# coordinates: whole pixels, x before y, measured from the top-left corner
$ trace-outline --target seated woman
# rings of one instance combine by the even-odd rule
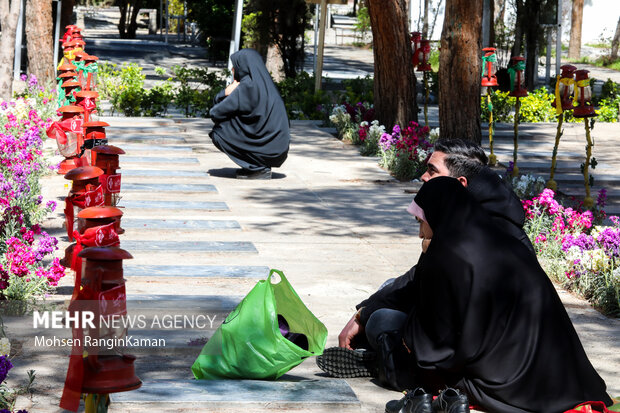
[[[284,104],[258,52],[252,49],[243,49],[231,55],[233,67],[234,82],[215,96],[215,104],[209,113],[215,124],[210,135],[215,146],[230,157],[242,169],[237,172],[237,178],[246,179],[271,179],[271,167],[280,167],[286,159],[290,144],[289,123]]]
[[[482,410],[497,413],[561,413],[585,401],[602,401],[607,405],[611,404],[605,384],[590,363],[557,292],[535,257],[525,245],[496,226],[485,211],[456,179],[448,177],[436,177],[423,185],[408,210],[421,221],[421,233],[428,244],[418,263],[415,275],[407,291],[398,297],[392,297],[386,307],[373,312],[365,326],[369,343],[377,352],[379,377],[388,385],[397,389],[421,387],[431,393],[447,386],[457,389],[468,396],[470,403],[480,406]],[[339,348],[341,352],[353,353],[351,349]]]

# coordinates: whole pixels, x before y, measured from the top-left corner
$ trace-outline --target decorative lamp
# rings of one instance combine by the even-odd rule
[[[100,95],[94,91],[83,90],[75,93],[76,105],[82,107],[84,110],[84,120],[85,124],[91,122],[91,115],[93,112],[97,112],[96,100]]]
[[[592,95],[589,76],[588,75],[589,71],[584,69],[575,71],[575,82],[576,86],[575,90],[574,101],[578,104],[574,109],[574,117],[579,118],[593,117],[596,116],[595,109],[591,101]]]
[[[488,47],[481,50],[486,53],[483,58],[482,79],[481,85],[484,87],[489,87],[498,86],[496,75],[496,64],[497,60],[496,53],[496,48]]]
[[[103,175],[103,170],[97,167],[91,166],[76,167],[64,175],[65,179],[73,181],[69,193],[65,199],[65,213],[67,233],[70,241],[73,241],[73,232],[77,229],[74,225],[74,217],[83,209],[90,207],[104,205],[104,196],[103,189],[99,181],[99,176]]]
[[[83,73],[87,73],[85,85],[85,90],[97,90],[97,81],[98,63],[99,57],[91,55],[87,55],[83,57],[84,64]]]
[[[92,153],[93,163],[104,171],[104,174],[99,177],[105,196],[106,205],[117,205],[120,199],[121,179],[121,174],[116,172],[119,168],[119,155],[126,153],[120,148],[110,145],[101,145],[93,148]]]
[[[555,92],[555,98],[551,105],[556,108],[556,112],[559,114],[566,110],[573,110],[573,98],[575,87],[574,73],[578,69],[572,65],[563,65],[561,68],[561,73],[556,83]]]
[[[429,62],[431,49],[430,41],[426,39],[422,39],[418,51],[418,65],[417,70],[424,72],[431,71],[431,66]]]
[[[76,106],[68,105],[60,108],[61,120],[52,123],[46,132],[47,136],[56,140],[60,154],[66,158],[60,165],[58,173],[65,174],[74,168],[82,165],[86,160],[81,158],[82,154],[83,138],[83,120],[81,115],[84,111],[82,107]]]
[[[528,94],[527,90],[525,86],[525,79],[523,75],[523,71],[525,70],[525,58],[520,56],[516,56],[511,58],[509,66],[507,70],[509,74],[510,78],[510,91],[509,95],[515,97],[526,97]]]

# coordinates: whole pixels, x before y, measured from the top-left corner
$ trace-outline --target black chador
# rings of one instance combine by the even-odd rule
[[[215,124],[210,136],[216,147],[226,154],[245,171],[258,172],[281,166],[287,157],[290,141],[289,122],[283,101],[264,64],[260,55],[254,49],[243,49],[231,55],[235,79],[240,83],[227,97],[222,90],[215,98],[215,105],[210,111],[210,116]]]

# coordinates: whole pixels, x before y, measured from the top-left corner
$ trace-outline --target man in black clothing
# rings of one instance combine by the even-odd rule
[[[525,216],[521,202],[511,189],[504,183],[496,173],[486,166],[487,158],[482,148],[473,142],[457,139],[439,140],[435,143],[433,152],[427,164],[427,170],[420,179],[425,182],[438,176],[450,176],[458,179],[491,216],[498,230],[506,232],[523,243],[534,254],[534,249],[523,229]],[[366,348],[371,347],[376,350],[378,336],[385,331],[396,329],[396,325],[405,321],[399,319],[400,315],[395,315],[393,320],[383,318],[366,329],[369,318],[376,310],[383,308],[393,308],[393,301],[413,280],[416,268],[415,266],[401,276],[387,282],[375,293],[357,305],[357,311],[344,327],[338,337],[339,347],[326,350],[325,354],[317,359],[317,363],[321,369],[332,375],[340,377],[360,377],[378,374],[375,368],[365,368],[371,363],[367,363],[368,359],[375,356],[369,352],[352,352],[354,348]],[[423,240],[423,248],[427,238],[421,229],[420,236]]]

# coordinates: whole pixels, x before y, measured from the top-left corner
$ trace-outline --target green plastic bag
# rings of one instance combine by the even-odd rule
[[[307,357],[321,355],[327,339],[327,329],[306,307],[287,280],[282,272],[272,269],[266,280],[259,281],[255,286],[230,314],[206,344],[191,368],[196,379],[268,379],[275,380],[300,363]],[[308,352],[287,339],[280,333],[277,315],[283,316],[288,323],[291,332],[305,334],[308,340]],[[280,281],[274,284],[274,273],[279,275]]]

